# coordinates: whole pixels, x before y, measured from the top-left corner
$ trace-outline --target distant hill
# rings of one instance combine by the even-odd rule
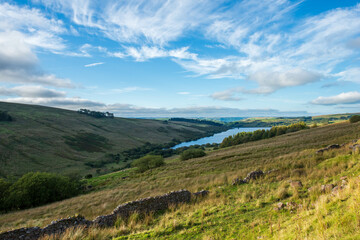
[[[175,140],[182,141],[198,138],[222,130],[222,126],[215,126],[204,123],[177,121],[167,121],[119,118],[96,118],[74,111],[40,106],[0,102],[0,111],[5,112],[11,117],[12,121],[0,121],[0,177],[7,177],[11,176],[18,177],[29,171],[48,171],[66,174],[96,174],[108,172],[125,167],[131,159],[118,159],[117,154],[127,150],[145,146],[150,147],[154,144],[165,144]]]
[[[100,239],[225,239],[360,239],[359,223],[360,175],[360,123],[343,122],[328,124],[282,135],[272,138],[255,141],[216,150],[206,148],[206,156],[183,161],[178,157],[166,159],[166,164],[156,169],[140,173],[131,168],[127,170],[94,177],[85,181],[95,190],[79,196],[32,209],[0,214],[0,232],[21,227],[44,227],[54,220],[80,214],[91,220],[100,215],[110,214],[120,204],[142,198],[161,195],[171,191],[185,189],[194,192],[204,189],[209,190],[209,195],[204,198],[197,198],[189,203],[160,212],[142,217],[135,213],[129,220],[119,220],[118,225],[109,228],[88,230],[76,230],[59,237],[59,239],[69,239],[75,235],[81,239],[95,238]],[[256,170],[262,170],[265,174],[261,177],[246,183],[240,181]]]

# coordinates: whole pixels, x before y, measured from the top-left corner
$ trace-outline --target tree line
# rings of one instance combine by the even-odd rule
[[[114,114],[109,112],[92,111],[88,109],[81,109],[77,111],[78,113],[83,114],[96,118],[114,118]]]
[[[196,123],[209,125],[214,126],[222,126],[225,124],[217,122],[208,120],[199,119],[195,119],[179,118],[171,118],[167,121],[174,121],[183,122]]]
[[[275,126],[268,130],[257,130],[253,132],[241,132],[235,135],[225,138],[220,145],[221,148],[232,146],[248,142],[253,141],[270,138],[288,133],[293,132],[299,131],[300,130],[309,128],[306,124],[305,122],[297,122],[299,123],[294,123],[288,126]]]

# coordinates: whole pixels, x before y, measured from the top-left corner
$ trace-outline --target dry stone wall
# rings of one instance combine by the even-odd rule
[[[119,205],[111,214],[103,216],[98,216],[94,221],[90,221],[81,216],[71,217],[54,221],[49,225],[42,229],[37,227],[16,229],[16,230],[5,232],[0,234],[0,240],[35,240],[44,235],[60,234],[65,232],[69,228],[83,227],[87,228],[92,226],[101,227],[106,227],[113,226],[118,218],[126,218],[135,212],[141,214],[147,214],[151,212],[155,212],[168,209],[170,205],[175,205],[190,202],[192,194],[187,190],[181,190],[168,193],[164,195],[153,197],[145,198]]]

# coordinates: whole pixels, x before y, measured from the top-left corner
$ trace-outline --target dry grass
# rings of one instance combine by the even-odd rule
[[[310,187],[339,181],[340,175],[350,171],[355,173],[359,167],[358,155],[350,155],[346,147],[327,152],[320,156],[315,155],[316,150],[329,144],[350,142],[351,140],[359,137],[360,124],[341,123],[302,131],[265,140],[245,144],[212,152],[205,157],[184,162],[175,161],[155,170],[131,176],[125,180],[116,179],[103,189],[60,202],[37,208],[0,215],[0,229],[5,230],[26,226],[44,226],[53,220],[78,213],[89,219],[111,212],[118,204],[139,198],[161,194],[170,191],[184,188],[194,191],[204,188],[210,188],[212,193],[207,200],[182,206],[178,209],[174,209],[160,216],[149,216],[147,220],[143,219],[125,223],[119,223],[117,227],[104,230],[91,229],[91,234],[83,230],[70,230],[63,239],[106,239],[114,237],[131,236],[135,239],[151,235],[157,238],[174,239],[178,236],[190,236],[200,239],[222,239],[226,230],[230,237],[247,237],[251,239],[264,235],[271,239],[290,239],[294,236],[304,239],[309,236],[320,236],[324,231],[332,237],[328,229],[336,230],[336,225],[328,226],[326,222],[321,222],[321,217],[329,213],[329,205],[334,198],[327,199],[316,189],[309,193],[305,190]],[[243,177],[249,172],[256,169],[268,170],[279,169],[264,178],[250,184],[234,187],[227,185],[237,176]],[[297,215],[292,215],[272,212],[273,205],[280,199],[296,202],[304,207]],[[302,180],[304,188],[295,191],[289,187],[288,180]],[[359,206],[353,201],[349,206],[355,209]],[[351,182],[350,186],[358,186]]]

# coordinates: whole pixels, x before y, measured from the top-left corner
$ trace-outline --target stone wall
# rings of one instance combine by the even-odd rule
[[[117,208],[115,208],[112,214],[104,216],[100,216],[95,219],[94,222],[97,226],[102,227],[113,226],[117,218],[126,218],[135,212],[141,214],[147,214],[151,212],[156,212],[162,210],[168,209],[170,205],[175,205],[181,203],[186,203],[190,202],[191,198],[191,193],[186,190],[181,190],[179,191],[171,192],[164,195],[153,197],[145,198],[119,205]]]
[[[69,228],[81,227],[85,227],[85,228],[93,226],[100,227],[108,227],[113,226],[118,218],[128,218],[132,213],[146,214],[151,212],[155,212],[168,209],[172,205],[190,202],[192,194],[186,190],[181,190],[168,193],[164,195],[153,197],[145,198],[119,205],[110,215],[98,216],[94,221],[90,221],[81,216],[71,217],[54,221],[49,225],[42,229],[37,227],[31,228],[23,228],[5,232],[0,234],[0,240],[13,240],[18,239],[35,240],[44,235],[60,234],[65,232]]]

